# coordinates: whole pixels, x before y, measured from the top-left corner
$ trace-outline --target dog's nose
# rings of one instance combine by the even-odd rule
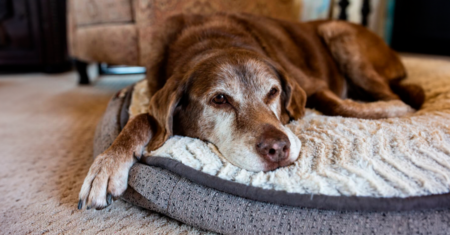
[[[260,140],[256,146],[256,148],[261,157],[265,159],[270,162],[275,163],[281,162],[289,157],[290,142],[287,136],[282,132],[274,127],[268,128],[268,130],[264,131],[260,138]]]

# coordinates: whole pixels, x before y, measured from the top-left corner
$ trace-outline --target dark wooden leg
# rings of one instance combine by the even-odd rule
[[[340,14],[339,15],[339,19],[342,20],[347,20],[347,15],[346,8],[348,7],[349,3],[349,1],[347,0],[340,0],[339,3],[338,3],[341,8]]]
[[[361,23],[363,26],[367,26],[368,24],[368,17],[371,11],[370,0],[363,0],[362,9],[361,8],[362,19]],[[341,20],[347,20],[348,17],[347,14],[346,10],[350,3],[349,0],[340,0],[338,4],[339,4],[340,8],[340,13],[338,18]]]
[[[79,60],[75,60],[75,66],[79,76],[79,84],[81,85],[85,85],[90,84],[90,81],[87,72],[87,63]]]
[[[362,15],[362,19],[361,24],[366,27],[368,26],[368,17],[371,11],[370,0],[363,0],[363,3],[361,11]]]

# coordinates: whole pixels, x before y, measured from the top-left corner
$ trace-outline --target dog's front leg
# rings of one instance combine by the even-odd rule
[[[397,99],[364,103],[357,102],[349,99],[345,100],[340,99],[339,97],[329,90],[322,90],[308,97],[308,107],[314,107],[319,111],[326,115],[349,117],[368,119],[377,119],[399,117],[413,113],[415,111],[411,107],[403,102],[399,99]]]
[[[96,158],[91,166],[82,186],[79,197],[78,209],[82,209],[83,205],[87,205],[87,209],[93,208],[100,209],[104,208],[112,203],[112,198],[120,196],[127,189],[128,174],[130,169],[135,162],[139,160],[145,147],[151,139],[154,132],[153,118],[147,114],[141,114],[130,120],[118,136],[111,146]]]

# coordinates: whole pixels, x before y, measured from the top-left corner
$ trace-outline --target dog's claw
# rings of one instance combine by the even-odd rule
[[[79,206],[80,209],[86,207],[87,210],[92,209],[104,209],[113,203],[114,197],[119,196],[126,190],[127,186],[128,173],[135,160],[134,158],[126,159],[122,159],[114,153],[103,153],[96,158],[91,166],[80,190],[78,199],[80,199]]]
[[[107,205],[110,205],[112,202],[112,196],[109,192],[107,195]]]

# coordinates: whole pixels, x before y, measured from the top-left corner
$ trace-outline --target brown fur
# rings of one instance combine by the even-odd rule
[[[413,110],[405,102],[416,108],[420,107],[424,100],[423,89],[414,85],[402,85],[400,81],[407,75],[398,56],[379,38],[361,26],[339,21],[316,21],[305,23],[289,22],[244,14],[217,14],[212,16],[190,15],[179,15],[172,17],[155,32],[151,44],[154,50],[147,68],[149,89],[152,95],[149,114],[141,115],[128,123],[113,145],[95,160],[80,193],[80,203],[92,207],[101,208],[108,205],[106,191],[116,197],[124,191],[124,187],[105,186],[108,179],[126,182],[126,176],[116,177],[115,173],[125,166],[126,170],[140,157],[134,158],[132,153],[138,153],[147,144],[151,150],[158,148],[171,136],[176,134],[199,138],[214,143],[218,137],[216,120],[203,117],[208,113],[206,106],[224,110],[233,117],[230,127],[237,130],[236,135],[247,136],[242,141],[252,143],[262,136],[274,140],[271,133],[277,133],[277,139],[281,139],[289,145],[289,140],[278,126],[302,117],[306,106],[317,109],[327,115],[336,115],[361,118],[386,118],[404,115]],[[230,105],[226,106],[204,102],[206,96],[220,85],[234,89],[245,87],[247,91],[241,93],[242,99],[252,99],[259,86],[274,77],[279,81],[274,83],[275,95],[267,95],[245,107],[231,96],[227,98]],[[280,160],[264,165],[264,169],[272,169],[291,163],[292,159]],[[263,124],[269,126],[270,132],[264,132]],[[372,101],[368,103],[360,103],[352,100]],[[103,161],[113,161],[106,165]]]

